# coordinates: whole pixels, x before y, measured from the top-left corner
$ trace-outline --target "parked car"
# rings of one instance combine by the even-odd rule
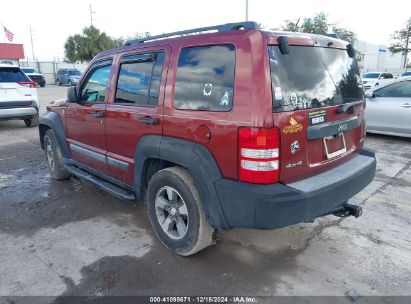
[[[39,85],[41,86],[39,87],[45,87],[46,83],[45,78],[42,74],[37,71],[37,69],[28,67],[22,67],[21,69],[31,80]]]
[[[411,76],[405,76],[397,79],[381,87],[366,92],[367,100],[366,120],[367,122],[367,132],[408,137],[411,137]]]
[[[91,62],[77,86],[68,88],[67,102],[56,102],[40,120],[40,143],[45,152],[51,174],[56,179],[64,179],[73,174],[125,200],[145,202],[153,229],[163,244],[180,255],[190,255],[212,244],[216,229],[244,228],[273,229],[311,220],[329,214],[340,216],[361,216],[362,207],[346,203],[349,199],[369,184],[374,177],[376,164],[374,153],[364,149],[365,125],[364,115],[365,103],[360,77],[353,48],[344,41],[324,36],[268,32],[260,30],[255,22],[244,22],[171,33],[128,42],[124,47],[99,53]],[[213,30],[217,33],[197,33]]]
[[[76,85],[81,77],[81,73],[79,70],[75,69],[60,69],[57,71],[56,84],[59,86],[65,84],[72,86]]]
[[[4,64],[0,64],[0,120],[20,119],[24,120],[26,127],[32,127],[37,126],[38,120],[39,106],[38,97],[36,89],[36,85],[27,75],[23,73],[19,67],[12,65]]]
[[[366,73],[362,74],[362,79],[364,87],[364,90],[368,90],[388,82],[394,79],[394,78],[393,74],[389,73],[371,72],[373,73]]]
[[[402,77],[411,76],[411,71],[406,72],[402,73],[400,77]]]

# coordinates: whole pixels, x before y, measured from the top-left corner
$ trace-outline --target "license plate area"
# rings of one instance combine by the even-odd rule
[[[339,156],[347,152],[346,144],[344,134],[345,133],[341,133],[335,136],[328,136],[323,138],[324,149],[326,154],[327,159],[331,159]]]

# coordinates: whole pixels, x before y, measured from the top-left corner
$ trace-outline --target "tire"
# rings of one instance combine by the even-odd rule
[[[147,207],[149,218],[155,233],[164,246],[178,254],[184,256],[189,256],[213,244],[213,239],[214,229],[208,223],[198,193],[191,176],[188,171],[180,167],[172,167],[161,170],[154,174],[149,183],[147,197]],[[172,200],[168,199],[171,192]]]
[[[69,78],[68,85],[69,86],[71,86],[69,87],[73,86],[72,82]]]
[[[45,86],[45,84],[41,84],[40,87],[44,88]]]
[[[35,116],[29,118],[25,118],[24,121],[24,122],[27,128],[28,127],[36,127],[38,124],[38,117],[39,117],[37,113]]]
[[[51,175],[54,179],[58,180],[65,179],[70,177],[70,173],[64,168],[64,163],[62,154],[60,149],[58,145],[53,131],[50,129],[46,131],[43,141],[44,141],[44,149],[46,156],[48,167]]]
[[[60,80],[58,78],[56,81],[56,85],[59,86],[61,86]]]

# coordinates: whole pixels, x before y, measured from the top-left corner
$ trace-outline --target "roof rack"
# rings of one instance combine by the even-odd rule
[[[230,23],[219,25],[192,29],[167,33],[159,35],[138,39],[131,40],[126,42],[124,46],[127,46],[135,44],[139,44],[143,43],[147,41],[175,36],[179,36],[189,34],[204,32],[215,30],[219,32],[223,32],[233,30],[238,30],[245,29],[243,30],[252,29],[258,29],[259,27],[257,23],[252,21],[243,21],[245,22]]]

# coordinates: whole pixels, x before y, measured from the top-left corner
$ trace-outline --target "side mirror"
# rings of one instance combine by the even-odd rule
[[[77,93],[76,92],[76,87],[74,86],[72,86],[68,88],[67,93],[67,101],[73,103],[77,103],[78,101]]]

